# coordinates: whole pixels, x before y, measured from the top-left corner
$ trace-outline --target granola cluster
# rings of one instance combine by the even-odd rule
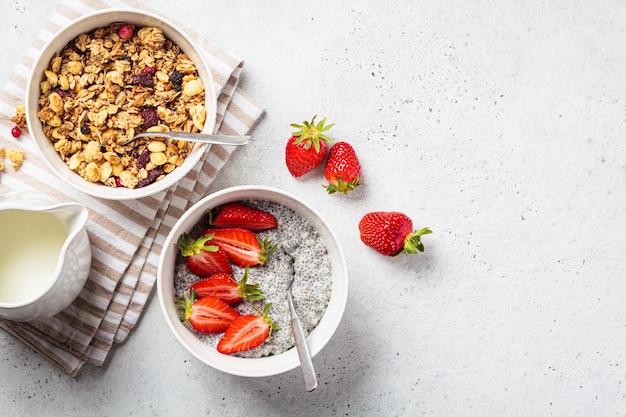
[[[194,63],[156,27],[138,27],[116,22],[108,27],[81,34],[53,57],[41,83],[38,116],[42,122],[44,131],[67,166],[88,181],[114,187],[138,188],[157,181],[183,163],[193,148],[193,142],[156,138],[143,138],[123,145],[137,133],[173,131],[198,132],[203,129],[206,117],[204,87]]]
[[[24,160],[25,156],[25,152],[20,150],[0,148],[0,171],[3,171],[5,167],[3,159],[8,158],[12,163],[12,167],[15,171],[19,170]]]
[[[26,120],[25,107],[24,105],[18,105],[16,108],[16,112],[15,114],[11,119],[12,122],[16,124],[19,128],[23,129],[27,129],[27,124]]]

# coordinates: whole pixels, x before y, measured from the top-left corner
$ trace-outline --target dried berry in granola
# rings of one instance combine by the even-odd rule
[[[153,108],[148,108],[143,110],[142,110],[140,114],[143,120],[142,127],[145,131],[151,127],[155,126],[159,123],[159,119],[157,111]]]
[[[138,182],[135,188],[141,188],[154,182],[157,178],[165,173],[163,168],[162,167],[158,167],[153,169],[148,172],[148,177]]]
[[[179,72],[175,69],[172,74],[169,76],[169,80],[172,84],[173,87],[175,91],[181,91],[182,87],[182,84],[183,74]]]
[[[134,74],[132,77],[132,81],[131,81],[133,85],[140,85],[144,87],[153,87],[153,81],[152,74],[148,72],[140,72],[142,73]]]
[[[147,164],[150,160],[150,156],[151,152],[148,148],[145,148],[136,158],[136,164],[137,168],[145,168]]]

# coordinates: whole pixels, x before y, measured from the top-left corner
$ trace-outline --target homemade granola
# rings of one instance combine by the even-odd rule
[[[193,143],[179,140],[144,138],[122,145],[137,133],[145,131],[152,132],[175,131],[198,132],[203,129],[206,118],[204,87],[194,63],[156,27],[138,27],[121,22],[80,35],[53,57],[41,83],[40,110],[37,115],[42,122],[44,131],[67,166],[88,181],[114,187],[139,188],[159,180],[182,164],[193,148]]]
[[[20,150],[0,148],[0,171],[3,171],[5,167],[3,159],[7,157],[12,163],[12,168],[16,171],[20,169],[24,160],[25,156],[25,152]]]
[[[15,123],[19,128],[23,129],[27,129],[26,117],[25,110],[25,106],[23,105],[19,105],[16,107],[16,111],[15,115],[11,118],[11,121]]]

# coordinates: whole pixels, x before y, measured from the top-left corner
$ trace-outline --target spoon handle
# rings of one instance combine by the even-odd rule
[[[306,390],[309,391],[313,391],[317,386],[317,381],[315,372],[304,334],[298,317],[294,317],[291,321],[295,342],[299,357]]]
[[[291,286],[290,284],[287,294],[287,298],[291,316],[291,325],[300,362],[306,390],[311,391],[317,387],[317,380],[311,357],[309,352],[305,336],[299,319],[296,313],[294,303],[291,294]]]
[[[250,140],[250,136],[235,136],[216,134],[188,133],[190,132],[143,132],[134,136],[133,140],[142,137],[163,137],[188,141],[224,145],[228,145],[239,146],[247,144]]]

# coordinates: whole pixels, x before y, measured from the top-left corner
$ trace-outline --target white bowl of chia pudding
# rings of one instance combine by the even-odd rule
[[[164,244],[160,259],[157,278],[158,298],[167,323],[180,343],[199,360],[222,372],[245,377],[262,377],[280,374],[296,368],[300,365],[291,327],[291,320],[287,298],[288,285],[293,276],[292,293],[296,310],[305,333],[310,355],[315,356],[327,344],[339,326],[347,302],[348,276],[345,257],[336,237],[328,225],[311,206],[295,196],[275,188],[260,186],[238,186],[219,191],[202,199],[181,216],[171,230]],[[257,284],[266,296],[262,301],[244,300],[233,307],[242,314],[254,314],[250,308],[255,302],[259,309],[271,302],[269,314],[274,323],[280,326],[259,347],[232,354],[221,354],[216,347],[223,333],[204,334],[198,332],[182,319],[183,312],[177,301],[184,299],[193,283],[204,279],[190,272],[178,246],[180,236],[185,233],[196,239],[207,227],[210,212],[228,203],[236,202],[269,212],[278,220],[278,226],[274,229],[256,233],[261,239],[269,239],[277,248],[264,265],[257,265],[249,267],[248,284]],[[233,265],[233,277],[239,281],[244,274],[244,268]]]

